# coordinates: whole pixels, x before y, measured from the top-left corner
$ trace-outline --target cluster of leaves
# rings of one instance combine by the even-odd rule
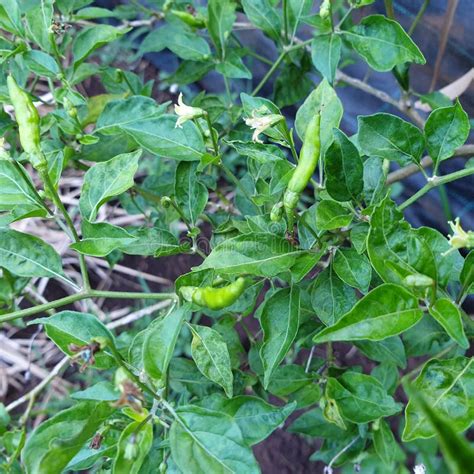
[[[30,431],[27,415],[16,425],[3,406],[0,411],[0,457],[7,472],[54,473],[87,470],[117,473],[259,473],[252,449],[299,410],[288,430],[323,442],[311,458],[332,466],[360,464],[364,472],[406,472],[409,456],[432,472],[472,472],[473,449],[460,433],[470,428],[474,407],[474,363],[466,354],[474,330],[460,306],[474,288],[474,253],[463,258],[458,248],[473,246],[472,235],[455,225],[450,240],[432,227],[411,228],[401,211],[433,187],[474,173],[472,164],[449,175],[437,176],[440,163],[453,156],[469,135],[470,123],[459,102],[452,104],[435,95],[428,99],[433,109],[423,129],[395,115],[383,113],[359,117],[358,132],[350,138],[339,129],[344,110],[335,90],[339,67],[360,56],[376,71],[392,71],[409,97],[409,63],[425,63],[424,56],[398,23],[382,15],[370,15],[353,25],[351,12],[373,1],[325,2],[320,14],[314,12],[311,0],[212,0],[195,9],[188,1],[149,1],[147,7],[125,6],[112,11],[90,6],[91,0],[0,1],[1,67],[34,95],[38,80],[49,85],[53,108],[41,118],[42,146],[53,188],[41,189],[30,176],[29,156],[20,151],[14,118],[3,111],[0,124],[5,141],[0,161],[0,298],[3,322],[15,321],[77,300],[105,295],[89,287],[84,256],[105,257],[112,266],[126,254],[155,257],[185,254],[200,254],[202,263],[177,279],[172,293],[142,295],[111,292],[106,296],[166,299],[171,306],[138,333],[134,328],[115,336],[95,315],[64,310],[28,322],[43,325],[47,335],[67,356],[82,360],[84,370],[99,370],[100,381],[70,395],[74,402]],[[168,49],[182,61],[164,83],[186,87],[213,70],[223,77],[228,95],[200,94],[177,108],[180,124],[167,103],[158,104],[152,97],[153,82],[144,83],[139,75],[90,57],[145,34],[137,55]],[[60,255],[45,241],[10,227],[18,220],[30,218],[69,220],[52,209],[63,172],[72,167],[85,170],[78,208],[82,228],[71,244],[80,261],[83,280],[75,283],[64,272]],[[299,104],[293,128],[301,142],[312,114],[321,113],[321,151],[319,181],[312,180],[314,193],[302,196],[296,229],[270,219],[272,207],[281,201],[298,155],[293,132],[283,119],[265,123],[265,117],[281,115],[280,107]],[[242,45],[236,29],[238,12],[243,24],[262,31],[281,53],[254,92],[242,94],[252,78],[252,61],[270,62]],[[181,299],[180,288],[224,285],[243,275],[249,283],[237,301],[224,309],[212,310]],[[56,278],[76,289],[73,297],[21,311],[14,304],[32,277]],[[418,166],[428,179],[425,188],[397,208],[385,183],[390,162]],[[102,205],[114,199],[130,214],[145,213],[147,225],[120,227],[97,219]],[[338,361],[338,351],[352,348],[372,362],[359,366]],[[93,76],[107,93],[87,98],[81,84]],[[271,74],[277,70],[273,101],[257,95]],[[434,160],[434,174],[429,179],[420,162],[425,151]],[[430,360],[402,377],[410,359],[422,356]],[[211,229],[210,250],[201,248],[205,229]],[[9,105],[6,83],[1,79],[0,100]],[[304,27],[314,34],[304,42],[296,36]],[[261,330],[252,334],[246,323],[255,319]],[[255,140],[243,117],[261,133]],[[229,182],[232,197],[224,194]]]

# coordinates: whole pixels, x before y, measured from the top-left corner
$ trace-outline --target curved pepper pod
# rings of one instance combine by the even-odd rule
[[[212,310],[219,310],[232,305],[242,294],[245,291],[247,284],[246,278],[240,277],[235,281],[226,286],[217,288],[209,286],[201,288],[188,286],[186,287],[181,287],[180,292],[183,298],[187,301],[192,302],[200,306],[208,308]]]
[[[319,111],[310,121],[306,129],[305,136],[298,163],[289,182],[283,199],[285,210],[290,220],[293,220],[293,212],[297,205],[301,193],[305,189],[313,174],[319,161],[320,151],[320,133],[321,115]]]

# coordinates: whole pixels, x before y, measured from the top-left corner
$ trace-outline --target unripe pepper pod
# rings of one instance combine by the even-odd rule
[[[208,308],[212,310],[219,310],[232,305],[242,294],[245,290],[247,286],[246,278],[240,277],[238,279],[226,286],[217,288],[209,286],[207,287],[183,287],[179,290],[183,298],[200,306]]]
[[[407,286],[414,287],[427,287],[431,286],[435,283],[433,279],[425,275],[421,274],[413,274],[409,275],[404,278],[404,282]]]
[[[290,231],[294,220],[294,210],[296,207],[301,193],[305,189],[313,174],[318,163],[320,152],[320,133],[321,115],[319,111],[310,121],[306,129],[298,163],[289,182],[283,199],[284,207],[288,217]]]
[[[40,118],[38,112],[27,93],[18,86],[12,75],[7,76],[7,83],[10,99],[15,110],[15,114],[19,129],[20,142],[25,153],[27,153],[32,164],[36,168],[45,166],[46,162],[41,150],[40,141]]]
[[[206,24],[206,19],[202,15],[189,13],[189,12],[175,10],[171,10],[170,13],[188,25],[195,28],[205,28]]]

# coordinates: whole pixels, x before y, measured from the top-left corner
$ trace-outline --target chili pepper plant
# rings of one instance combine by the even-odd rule
[[[474,418],[474,363],[468,352],[474,332],[466,304],[474,286],[474,234],[455,219],[449,235],[430,227],[411,227],[403,212],[435,188],[474,175],[473,160],[465,160],[454,172],[444,173],[446,159],[474,154],[468,139],[471,123],[461,104],[439,93],[413,90],[409,75],[425,65],[424,54],[411,38],[424,8],[407,34],[394,17],[392,1],[386,1],[387,15],[371,14],[373,0],[284,0],[134,1],[111,10],[94,6],[90,0],[0,1],[1,112],[0,201],[0,321],[6,334],[20,333],[31,339],[45,335],[64,356],[53,368],[44,361],[45,371],[24,392],[0,405],[0,459],[2,472],[37,474],[76,472],[118,473],[253,474],[261,471],[252,448],[279,430],[286,430],[315,448],[311,459],[321,472],[408,473],[472,473],[474,465],[473,448],[465,435]],[[391,108],[358,117],[357,133],[350,136],[340,128],[344,113],[339,87],[354,88],[382,99]],[[347,66],[358,59],[366,62],[368,70],[394,77],[399,85],[398,99],[346,73]],[[393,185],[418,172],[426,183],[405,200],[394,200]],[[146,78],[141,67],[150,53],[167,56],[176,68]],[[131,292],[108,286],[104,271],[127,271],[129,280],[140,277]],[[276,59],[245,46],[249,30],[277,52]],[[180,256],[188,267],[171,282],[156,278]],[[156,262],[153,283],[131,266],[141,261]],[[197,92],[199,81],[211,73],[221,93]],[[49,388],[67,368],[68,386],[59,398]],[[41,296],[45,283],[57,289],[51,298]],[[126,308],[118,322],[109,315],[118,308]],[[68,244],[54,247],[56,234],[64,237]],[[416,99],[426,104],[429,113],[415,107]],[[72,178],[81,185],[71,191]]]

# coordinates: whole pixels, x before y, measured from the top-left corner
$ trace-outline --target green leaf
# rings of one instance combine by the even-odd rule
[[[388,395],[382,384],[374,377],[354,372],[347,371],[338,379],[329,377],[327,382],[326,391],[326,397],[335,400],[340,412],[345,419],[355,423],[365,423],[375,420],[379,418],[393,415],[399,412],[401,408],[400,404],[396,403],[392,397]]]
[[[78,391],[71,394],[71,398],[75,400],[107,401],[116,401],[120,398],[120,393],[116,387],[110,382],[106,381],[101,381],[81,391]]]
[[[193,360],[183,358],[175,357],[171,359],[169,370],[169,383],[171,389],[181,393],[195,395],[200,398],[216,392],[216,385],[210,381],[198,370]]]
[[[233,26],[236,16],[235,14],[236,4],[234,0],[209,0],[208,5],[208,21],[207,25],[209,33],[219,55],[222,59],[226,56],[225,47]]]
[[[433,91],[433,92],[421,95],[419,98],[422,104],[426,104],[433,110],[434,110],[440,107],[445,107],[452,106],[452,100],[440,91]]]
[[[446,331],[452,339],[456,341],[456,343],[464,349],[469,349],[469,343],[464,331],[461,311],[457,305],[447,298],[439,298],[433,305],[428,308],[431,315]]]
[[[163,115],[157,118],[154,118],[121,125],[122,129],[138,142],[138,144],[151,153],[160,156],[168,157],[182,161],[191,161],[200,160],[206,151],[204,144],[203,137],[194,123],[190,121],[183,124],[182,128],[176,127],[177,118],[172,115]]]
[[[176,202],[185,216],[191,224],[195,224],[204,210],[208,201],[208,192],[206,186],[199,181],[197,172],[198,162],[180,162],[176,168],[175,187],[175,194]]]
[[[445,360],[432,359],[425,364],[420,374],[412,384],[413,391],[420,394],[426,401],[439,415],[447,418],[452,429],[457,432],[463,431],[469,427],[474,419],[474,358],[458,357]],[[410,398],[405,413],[405,426],[402,439],[408,441],[419,438],[432,438],[436,432],[425,412]]]
[[[275,8],[270,4],[269,0],[242,0],[242,7],[250,22],[267,34],[270,38],[277,42],[280,42],[281,20]]]
[[[355,146],[344,133],[336,129],[334,131],[334,141],[326,152],[324,160],[326,175],[326,188],[329,195],[337,201],[348,201],[352,200],[357,201],[363,190],[363,163]]]
[[[349,0],[350,5],[355,8],[360,8],[369,5],[373,4],[376,1],[374,0]]]
[[[166,230],[153,227],[130,228],[130,227],[126,229],[135,239],[130,245],[120,246],[119,250],[129,255],[152,256],[156,257],[173,255],[181,253],[190,247],[187,243],[181,244],[173,234]]]
[[[370,227],[367,222],[358,222],[352,226],[350,233],[350,239],[353,246],[360,255],[366,251],[366,243],[368,234]]]
[[[445,349],[448,350],[448,346],[453,346],[452,340],[449,337],[443,328],[430,315],[425,314],[418,324],[406,331],[403,335],[403,340],[407,356],[410,357],[415,357],[429,355],[433,356],[434,355]],[[457,351],[457,346],[452,348]]]
[[[359,254],[356,250],[349,248],[339,248],[336,252],[333,264],[334,270],[341,280],[342,280],[349,285],[360,290],[364,293],[368,290],[371,281],[372,273],[371,266],[367,258],[364,254]]]
[[[251,79],[252,75],[251,71],[246,67],[240,55],[234,50],[231,50],[226,53],[226,58],[216,66],[216,71],[229,78],[242,79]]]
[[[127,426],[122,432],[119,440],[116,454],[113,461],[112,474],[138,474],[143,463],[151,448],[153,441],[153,425],[150,421],[145,423],[138,421],[134,421]],[[130,446],[136,446],[132,457],[129,452]]]
[[[26,21],[28,35],[32,41],[41,47],[45,51],[50,52],[52,48],[52,41],[50,37],[51,33],[51,25],[53,20],[54,8],[53,6],[54,2],[53,0],[40,0],[37,7],[27,10],[25,17]]]
[[[403,218],[403,214],[397,210],[395,203],[387,196],[377,207],[372,214],[367,244],[368,255],[373,267],[384,281],[402,284],[407,275],[423,274],[437,280],[436,266],[431,249],[422,237],[415,232]]]
[[[379,421],[378,428],[373,431],[373,439],[375,450],[378,455],[387,466],[391,467],[396,460],[404,457],[404,455],[396,440],[390,427],[386,421],[382,419]]]
[[[46,329],[46,333],[51,340],[57,345],[62,352],[69,356],[75,355],[70,346],[84,347],[94,342],[97,342],[106,349],[107,345],[115,346],[115,339],[113,335],[101,321],[97,317],[92,314],[66,310],[55,314],[52,316],[33,320],[28,324],[43,324]],[[94,354],[95,364],[98,368],[110,368],[114,363],[111,355],[103,350]]]
[[[332,33],[324,35],[317,36],[313,39],[311,53],[312,61],[315,67],[330,84],[334,83],[335,78],[338,65],[341,55],[342,41],[340,35]]]
[[[274,430],[278,428],[295,409],[296,404],[292,403],[281,407],[274,406],[261,399],[254,396],[243,395],[228,399],[218,394],[215,394],[201,401],[203,407],[209,409],[229,415],[238,425],[245,441],[248,445],[252,446],[266,439]]]
[[[270,162],[274,162],[287,159],[286,157],[278,146],[269,144],[263,144],[252,142],[245,142],[237,140],[225,142],[237,151],[240,155],[246,156],[257,161],[258,163],[263,164]]]
[[[112,134],[117,134],[122,132],[122,127],[126,127],[140,121],[156,118],[162,115],[166,109],[167,103],[158,105],[154,99],[142,96],[132,96],[124,99],[112,100],[107,103],[100,114],[96,124],[95,132],[107,135]]]
[[[418,301],[415,296],[400,286],[392,284],[383,284],[371,291],[356,304],[352,310],[345,315],[334,325],[324,329],[314,337],[314,342],[319,343],[333,341],[367,340],[376,341],[399,334],[415,324],[421,319],[423,313],[418,307]]]
[[[243,473],[256,474],[260,472],[256,461],[250,448],[245,442],[238,424],[228,415],[214,411],[194,406],[185,406],[179,408],[177,412],[179,419],[173,422],[169,433],[171,452],[174,461],[182,472],[193,474],[203,473],[222,474]]]
[[[145,38],[140,46],[139,54],[144,54],[148,52],[159,52],[166,47],[183,60],[202,61],[210,58],[211,52],[208,44],[206,40],[192,31],[193,30],[180,22],[179,24],[174,23],[170,23],[153,31]]]
[[[97,223],[91,223],[83,219],[82,225],[83,239],[78,242],[70,245],[71,248],[83,254],[101,257],[108,255],[114,250],[121,248],[123,246],[133,245],[136,238],[124,229],[105,222]]]
[[[87,20],[91,19],[108,18],[112,18],[117,16],[120,17],[118,13],[105,8],[97,7],[87,7],[81,9],[75,13],[74,17],[78,19]]]
[[[311,301],[313,309],[317,316],[325,325],[330,326],[334,324],[345,314],[352,308],[357,301],[354,290],[343,282],[336,274],[332,265],[320,273],[314,281],[311,290]]]
[[[39,198],[37,194],[33,192],[34,185],[26,171],[20,163],[14,164],[12,161],[0,159],[0,212],[10,211],[14,219],[20,219],[24,216],[29,216],[34,215],[43,217],[47,214],[47,210]]]
[[[198,61],[205,60],[211,57],[211,51],[206,40],[188,28],[183,25],[168,24],[158,30],[162,33],[166,47],[179,57],[182,59],[187,60]]]
[[[460,280],[463,286],[464,292],[466,294],[471,291],[474,284],[474,250],[467,255],[460,275]]]
[[[72,49],[72,53],[74,57],[74,67],[76,68],[89,56],[97,49],[119,38],[129,31],[131,28],[118,28],[108,25],[95,25],[86,28],[76,35],[75,38]]]
[[[317,205],[316,212],[316,226],[318,230],[333,230],[348,226],[351,222],[353,217],[350,211],[337,202],[330,200],[323,200]]]
[[[112,413],[115,409],[107,403],[82,402],[66,410],[61,411],[38,426],[30,435],[22,452],[22,460],[28,473],[41,474],[61,474],[69,462],[83,446],[96,432],[101,425]]]
[[[216,246],[200,266],[195,268],[195,270],[213,269],[227,275],[235,275],[245,273],[252,274],[258,276],[270,277],[286,271],[296,262],[296,258],[303,253],[297,250],[285,239],[273,234],[265,233],[253,233],[255,234],[243,235],[230,239],[224,241]]]
[[[370,116],[361,116],[357,119],[359,124],[358,141],[361,149],[364,154],[370,156],[375,156],[397,162],[402,166],[412,163],[419,163],[421,159],[425,146],[425,141],[422,132],[414,125],[405,121],[398,117],[387,113],[378,113]]]
[[[277,105],[280,107],[286,107],[297,103],[305,99],[314,87],[314,83],[308,73],[311,68],[303,56],[301,67],[292,62],[290,63],[284,63],[280,70],[280,72],[273,85],[273,96]]]
[[[325,78],[310,95],[306,99],[297,112],[295,120],[295,128],[300,139],[303,140],[307,125],[313,115],[320,111],[321,115],[321,156],[324,156],[327,149],[331,144],[334,138],[333,133],[333,129],[339,126],[343,113],[343,106],[335,91]]]
[[[441,161],[450,158],[454,154],[456,149],[465,143],[469,135],[470,129],[469,117],[462,107],[458,100],[453,106],[444,107],[438,108],[431,113],[426,122],[425,127],[425,131],[427,146],[429,154],[433,160],[436,169]]]
[[[61,258],[52,247],[37,237],[9,229],[0,229],[0,266],[21,277],[53,277],[69,283],[69,281],[64,275],[62,268]]]
[[[288,16],[289,32],[292,39],[296,34],[299,26],[303,19],[309,15],[311,11],[312,5],[312,0],[289,0],[287,4],[288,6]]]
[[[387,191],[385,184],[386,179],[383,167],[383,161],[378,157],[373,156],[366,159],[363,164],[364,168],[364,199],[369,207],[375,205],[383,199]]]
[[[20,5],[17,0],[0,0],[0,27],[5,30],[12,33],[17,36],[22,37],[24,32],[24,28],[21,19],[21,14]]]
[[[190,326],[193,336],[191,347],[192,351],[192,357],[201,373],[209,379],[222,387],[230,399],[233,395],[233,377],[230,358],[227,346],[222,337],[218,332],[211,328],[204,326],[192,325]]]
[[[423,239],[430,249],[436,268],[437,284],[441,287],[445,287],[451,282],[455,282],[459,281],[461,271],[463,264],[463,259],[458,250],[453,250],[445,236],[435,229],[428,227],[420,227],[415,230],[416,234]]]
[[[367,357],[378,362],[392,362],[402,368],[406,368],[407,363],[404,345],[399,336],[393,336],[380,341],[368,341],[370,340],[354,342],[354,345]]]
[[[286,397],[289,395],[294,393],[308,385],[313,383],[314,379],[314,376],[305,372],[304,366],[293,364],[286,365],[277,367],[272,376],[268,389],[270,393],[279,397]]]
[[[380,364],[372,369],[371,374],[374,377],[384,386],[389,394],[394,395],[399,383],[400,377],[399,371],[397,367],[393,362],[385,361]]]
[[[378,71],[389,71],[399,64],[410,62],[421,64],[425,64],[426,60],[420,50],[397,22],[380,15],[372,15],[364,18],[358,25],[351,28],[351,30],[342,32],[348,39],[353,47],[367,62],[372,68]]]
[[[141,155],[141,150],[138,151],[119,155],[105,162],[98,163],[88,170],[85,174],[79,203],[80,212],[84,219],[94,221],[101,206],[112,197],[119,195],[134,185],[134,176],[138,168],[138,161]]]
[[[260,350],[260,356],[263,363],[264,371],[264,387],[267,388],[274,371],[283,360],[288,352],[295,339],[299,327],[300,307],[300,295],[299,288],[295,287],[279,289],[274,293],[265,301],[260,317],[260,322],[263,332],[263,343]]]
[[[436,434],[438,438],[441,450],[450,470],[454,474],[467,474],[471,473],[474,462],[474,450],[468,439],[458,434],[452,426],[450,418],[441,415],[429,405],[422,395],[413,391],[410,386],[409,391],[411,398],[425,415]]]
[[[345,430],[333,423],[328,421],[324,416],[320,408],[315,408],[303,414],[292,423],[288,429],[289,432],[303,434],[314,438],[331,439],[343,439],[354,435],[353,424],[350,429]]]
[[[173,355],[178,337],[185,319],[187,319],[190,313],[188,305],[184,305],[175,309],[156,322],[149,326],[145,334],[145,338],[143,344],[143,360],[144,368],[148,375],[156,379],[161,379],[166,375],[170,361]]]
[[[59,66],[53,57],[41,51],[37,50],[28,50],[23,56],[25,63],[29,70],[30,70],[36,74],[51,78],[55,78],[60,72]]]

